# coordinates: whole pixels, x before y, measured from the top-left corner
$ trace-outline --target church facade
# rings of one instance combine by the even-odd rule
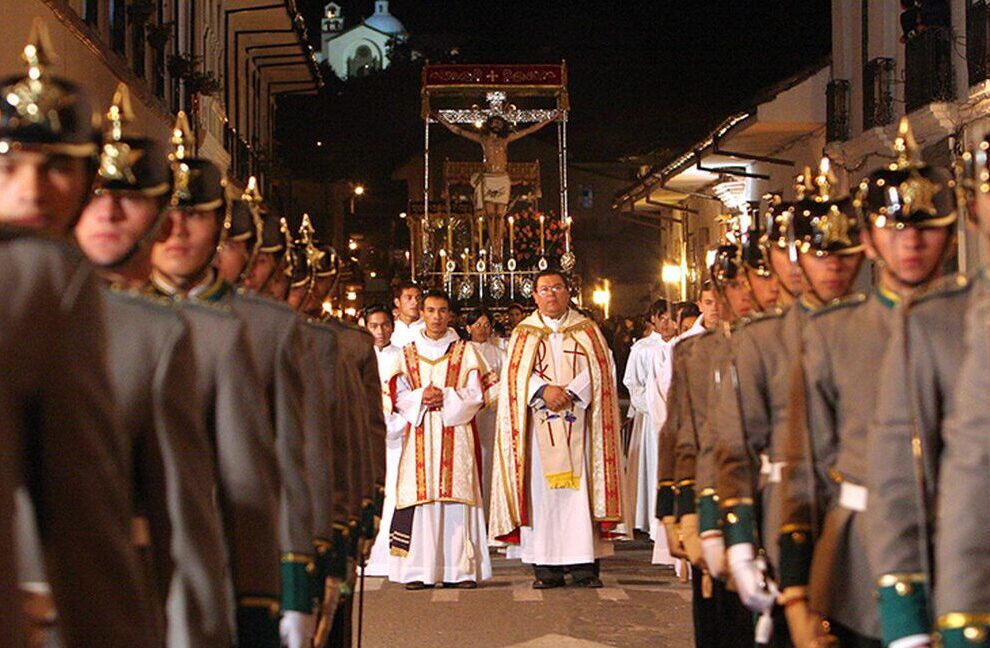
[[[341,8],[337,3],[331,2],[325,6],[321,23],[322,51],[317,55],[321,62],[325,62],[339,79],[345,80],[369,75],[388,67],[390,63],[388,48],[393,39],[404,40],[408,35],[402,23],[389,12],[389,1],[377,0],[373,15],[348,27]]]

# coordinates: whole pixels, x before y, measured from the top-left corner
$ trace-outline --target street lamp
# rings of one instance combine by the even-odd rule
[[[354,239],[350,239],[348,245],[349,250],[353,251],[358,249],[358,243]]]
[[[682,270],[680,266],[673,264],[667,263],[662,266],[661,277],[663,282],[669,284],[677,284],[681,282]]]
[[[365,187],[359,184],[354,186],[353,191],[354,195],[357,196],[362,196],[365,192]]]
[[[609,282],[606,278],[603,282],[602,287],[594,290],[592,296],[592,302],[597,305],[603,308],[605,320],[609,318],[609,313],[611,296],[609,286]]]

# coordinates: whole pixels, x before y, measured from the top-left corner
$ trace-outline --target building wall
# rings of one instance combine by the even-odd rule
[[[358,48],[362,45],[369,47],[379,62],[382,70],[387,68],[390,62],[387,53],[388,36],[382,33],[362,25],[356,27],[325,43],[323,56],[335,74],[341,79],[348,79],[348,62],[355,54]]]

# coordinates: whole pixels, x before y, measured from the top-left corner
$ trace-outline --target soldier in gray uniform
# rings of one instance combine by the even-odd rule
[[[978,592],[985,602],[986,583],[971,562],[957,559],[966,553],[934,554],[936,522],[942,536],[955,540],[968,536],[981,543],[986,540],[970,526],[970,510],[957,508],[955,485],[966,468],[941,470],[938,466],[961,461],[960,467],[979,465],[979,449],[956,443],[967,438],[963,423],[970,415],[959,399],[979,377],[967,372],[975,359],[980,376],[986,372],[985,356],[959,341],[971,335],[986,337],[986,315],[969,316],[988,295],[986,277],[981,273],[969,280],[961,275],[948,276],[906,302],[894,322],[890,343],[880,373],[876,413],[870,433],[868,451],[870,501],[867,517],[872,562],[879,598],[884,643],[911,646],[931,645],[933,624],[932,579],[938,574],[940,587],[935,593],[939,602],[952,601],[948,615],[940,616],[942,639],[946,645],[972,645],[986,624],[971,614],[981,610],[970,602],[960,607],[958,593]],[[865,209],[904,221],[921,221],[932,225],[956,220],[952,181],[946,172],[915,163],[899,171],[884,172],[885,184],[897,187],[895,205],[870,182],[864,195]],[[985,142],[973,153],[967,154],[967,176],[963,184],[974,208],[981,233],[986,237],[990,203],[980,177],[987,173],[987,152],[990,142]],[[904,201],[904,194],[930,196],[928,204]],[[985,427],[980,426],[978,436],[985,439]],[[978,397],[981,408],[986,396],[985,392]]]
[[[814,313],[804,330],[802,358],[804,381],[803,393],[791,396],[805,403],[807,430],[794,427],[787,444],[788,464],[785,468],[785,524],[801,523],[800,508],[810,511],[811,533],[804,536],[806,546],[795,552],[795,542],[782,543],[781,564],[807,571],[810,614],[801,619],[796,612],[789,620],[797,642],[819,627],[814,615],[822,615],[842,645],[880,646],[880,629],[870,564],[864,512],[869,504],[866,457],[868,426],[876,406],[877,372],[885,352],[895,314],[894,305],[936,279],[952,239],[952,208],[936,216],[933,202],[936,183],[917,181],[915,194],[905,183],[913,172],[921,179],[909,127],[904,119],[895,149],[899,158],[889,169],[872,174],[860,187],[853,203],[856,212],[847,219],[866,223],[862,233],[867,252],[879,270],[879,284],[870,296],[855,295],[825,306]],[[816,226],[827,239],[851,241],[852,223],[842,221],[841,208],[818,214]],[[944,194],[951,203],[951,189],[942,178]],[[780,536],[794,540],[801,532]],[[801,480],[804,488],[787,489]],[[809,561],[807,548],[814,548]],[[818,517],[823,518],[817,534]]]
[[[321,366],[332,368],[329,395],[333,422],[334,500],[332,539],[318,549],[322,571],[326,575],[325,587],[317,638],[336,646],[351,645],[353,598],[360,540],[359,520],[365,456],[361,451],[358,401],[355,397],[356,375],[354,362],[342,351],[338,331],[325,322],[324,300],[332,287],[336,276],[336,258],[332,248],[319,245],[308,217],[304,215],[297,239],[286,243],[290,251],[287,267],[291,274],[290,288],[287,297],[289,303],[312,322]]]
[[[237,645],[266,647],[279,645],[279,592],[278,489],[279,479],[272,426],[264,390],[247,336],[247,326],[226,307],[194,299],[179,299],[175,303],[189,323],[196,360],[198,386],[217,465],[218,489],[236,607]],[[152,265],[157,254],[187,255],[195,235],[213,236],[214,226],[206,233],[188,223],[215,218],[214,211],[224,203],[219,173],[209,161],[186,159],[184,150],[171,158],[173,189],[169,203],[183,206],[190,214],[190,221],[167,221],[164,225],[178,241],[173,250],[163,250],[159,241],[152,247]],[[162,297],[170,297],[151,282],[148,287]],[[179,136],[176,143],[184,149],[187,142]],[[180,127],[186,118],[180,114]]]
[[[700,645],[751,645],[753,634],[752,618],[734,594],[726,591],[724,583],[714,580],[722,576],[724,556],[718,510],[718,497],[715,488],[714,449],[718,434],[713,418],[714,412],[713,388],[720,380],[719,369],[728,356],[731,332],[736,324],[758,307],[754,294],[765,294],[762,284],[754,290],[753,279],[746,279],[740,245],[726,238],[714,251],[709,270],[719,301],[721,323],[716,328],[698,336],[686,360],[685,405],[678,429],[675,450],[675,478],[682,486],[678,501],[678,510],[685,547],[699,546],[702,554],[690,556],[694,569],[696,583],[700,579],[702,599],[707,599],[696,618],[696,642]],[[691,480],[697,498],[693,501],[683,493],[692,490]],[[773,283],[772,279],[761,278],[761,282]]]
[[[5,441],[3,489],[3,511],[10,516],[12,487],[24,487],[34,520],[18,519],[15,525],[34,526],[59,617],[62,638],[71,646],[114,646],[161,645],[137,555],[130,541],[131,495],[125,437],[118,418],[107,366],[102,298],[89,266],[76,251],[63,244],[3,228],[0,232],[0,302],[0,364],[2,368]],[[46,71],[51,52],[45,27],[37,20],[23,56],[29,73],[0,80],[0,222],[48,232],[64,240],[84,205],[96,167],[99,133],[93,129],[90,102],[80,88]],[[10,562],[30,547],[11,548],[10,517],[6,518],[2,536],[5,574],[4,593],[9,597],[16,571]],[[3,642],[16,642],[19,622],[3,626]],[[4,618],[23,619],[18,603],[5,609]]]
[[[776,536],[779,526],[777,497],[781,473],[778,445],[786,432],[790,373],[797,354],[797,340],[806,308],[794,303],[802,289],[800,271],[795,275],[787,240],[794,205],[784,203],[777,197],[771,197],[766,213],[766,236],[748,236],[743,255],[748,266],[771,272],[778,278],[779,292],[778,304],[765,309],[738,327],[733,337],[730,358],[722,370],[716,396],[716,424],[720,434],[715,449],[716,479],[728,567],[741,600],[752,612],[765,613],[773,608],[776,596],[767,583],[767,572],[757,560],[757,551],[765,551],[764,557],[775,571],[777,565]],[[773,645],[786,646],[790,641],[782,611],[778,607],[774,616]]]
[[[225,199],[219,172],[209,161],[190,155],[193,143],[181,113],[173,139],[176,174],[174,198],[168,212],[172,225],[171,235],[154,246],[155,286],[163,293],[226,307],[244,322],[263,390],[263,396],[275,435],[275,447],[280,479],[277,494],[280,502],[279,531],[281,550],[281,580],[282,634],[292,647],[308,643],[315,625],[312,613],[311,585],[312,541],[312,511],[305,464],[302,403],[303,386],[299,363],[301,348],[298,319],[284,305],[248,292],[235,290],[213,266],[217,246],[224,247]],[[191,189],[197,185],[213,200],[200,201]],[[188,180],[183,179],[183,164],[191,168]],[[183,183],[190,188],[187,195],[183,195]]]
[[[231,645],[229,592],[225,585],[226,555],[222,525],[213,497],[216,474],[196,382],[195,360],[188,324],[166,301],[152,298],[144,291],[150,271],[151,244],[159,234],[171,188],[171,176],[164,148],[154,141],[125,134],[128,122],[133,119],[126,85],[120,84],[107,115],[95,196],[86,206],[75,229],[76,240],[104,278],[111,377],[134,464],[132,477],[135,502],[135,544],[147,554],[150,586],[159,603],[158,614],[164,618],[168,645]]]

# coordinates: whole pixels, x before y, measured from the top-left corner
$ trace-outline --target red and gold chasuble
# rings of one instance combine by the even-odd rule
[[[466,424],[447,426],[444,422],[441,410],[430,410],[425,413],[420,424],[407,430],[399,463],[396,508],[401,509],[430,502],[457,502],[475,506],[481,506],[480,447],[473,418]],[[471,345],[459,340],[452,343],[445,354],[435,360],[431,360],[419,354],[414,341],[403,348],[401,371],[413,391],[432,384],[440,388],[467,389],[474,375],[481,386],[483,404],[489,403],[495,381],[483,359]]]
[[[536,311],[513,330],[499,386],[498,415],[494,453],[489,534],[493,540],[511,543],[519,542],[519,526],[530,526],[529,499],[529,479],[545,479],[549,488],[577,488],[583,475],[588,480],[592,521],[599,524],[603,536],[623,519],[620,419],[613,364],[604,336],[592,321],[571,309],[556,332],[563,336],[562,358],[549,358],[549,336],[553,333]],[[529,403],[531,378],[535,375],[548,384],[567,385],[576,375],[587,370],[591,383],[591,401],[583,412],[575,409],[560,413],[534,412]],[[544,475],[532,475],[528,463],[530,442],[536,442]],[[529,432],[533,417],[537,417],[531,440]]]

